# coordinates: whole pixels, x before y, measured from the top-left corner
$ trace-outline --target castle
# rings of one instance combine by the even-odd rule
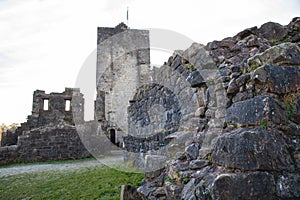
[[[97,56],[96,83],[97,94],[94,111],[95,120],[90,122],[84,122],[84,98],[79,89],[66,88],[63,93],[55,93],[45,94],[45,92],[40,90],[36,90],[33,95],[33,101],[32,114],[28,116],[27,122],[23,123],[16,131],[3,133],[1,144],[0,164],[17,162],[38,161],[53,159],[71,159],[85,157],[96,152],[96,154],[103,153],[108,150],[102,145],[109,141],[116,146],[123,147],[123,138],[128,132],[128,126],[127,109],[130,101],[139,87],[151,81],[154,70],[150,69],[150,54],[149,31],[130,29],[123,23],[121,23],[114,28],[109,28],[99,27],[97,35]],[[63,135],[56,135],[61,129],[68,134]],[[97,138],[98,144],[91,145],[93,138]],[[101,150],[94,150],[99,147]],[[74,147],[76,142],[77,147]],[[103,136],[107,137],[105,140]]]
[[[150,68],[150,55],[149,32],[150,31],[129,29],[123,22],[114,28],[98,28],[97,53],[96,87],[97,93],[97,97],[95,103],[95,117],[102,127],[103,131],[107,133],[112,143],[120,145],[123,141],[122,136],[128,133],[127,107],[137,88],[145,84],[150,82],[152,70]]]
[[[53,159],[68,159],[100,154],[112,150],[98,147],[105,146],[107,141],[124,150],[125,161],[133,161],[135,166],[145,169],[145,179],[140,187],[123,187],[121,199],[261,199],[299,199],[300,195],[300,136],[300,18],[296,17],[286,26],[271,22],[263,24],[260,28],[254,27],[242,31],[234,36],[211,42],[206,45],[194,43],[184,51],[176,51],[161,68],[150,69],[149,32],[141,30],[132,30],[121,24],[114,28],[98,28],[97,65],[97,97],[95,103],[95,121],[83,122],[83,97],[77,89],[67,89],[62,93],[46,94],[42,91],[35,91],[32,115],[28,119],[14,134],[4,134],[2,139],[5,146],[0,148],[0,165],[19,161],[23,162]],[[89,140],[82,139],[82,135],[88,136]]]

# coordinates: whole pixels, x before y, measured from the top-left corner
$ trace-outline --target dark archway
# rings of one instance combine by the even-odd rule
[[[115,129],[110,129],[109,133],[110,135],[110,139],[111,143],[115,144],[116,146],[116,133]]]

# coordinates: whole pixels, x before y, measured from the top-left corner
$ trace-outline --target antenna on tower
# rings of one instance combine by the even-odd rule
[[[127,7],[127,25],[129,28],[129,7]]]

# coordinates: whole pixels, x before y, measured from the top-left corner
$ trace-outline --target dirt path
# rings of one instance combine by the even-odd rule
[[[5,177],[13,175],[21,174],[26,173],[40,172],[47,171],[56,171],[69,170],[73,170],[81,168],[91,167],[105,165],[116,163],[119,163],[123,161],[123,157],[121,156],[108,156],[110,157],[106,157],[96,160],[91,160],[89,159],[85,160],[73,161],[69,163],[63,163],[43,164],[27,164],[16,166],[0,167],[0,177]]]

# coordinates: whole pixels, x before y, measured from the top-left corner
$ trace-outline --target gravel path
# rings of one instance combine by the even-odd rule
[[[96,160],[84,160],[76,161],[68,163],[63,163],[43,164],[27,164],[18,166],[4,167],[0,167],[0,177],[5,177],[13,175],[28,173],[38,172],[49,171],[73,170],[82,168],[98,166],[117,163],[121,163],[123,161],[123,157],[121,156],[109,156],[111,157],[106,157]]]

